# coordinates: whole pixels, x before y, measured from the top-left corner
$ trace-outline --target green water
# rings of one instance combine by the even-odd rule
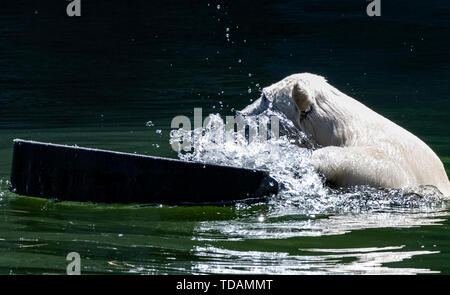
[[[258,86],[267,86],[294,72],[311,72],[325,75],[333,85],[419,136],[437,153],[450,173],[449,97],[450,57],[450,6],[443,0],[435,8],[416,1],[400,1],[396,4],[383,2],[383,17],[371,20],[364,14],[365,6],[342,0],[338,5],[331,1],[253,4],[248,1],[223,5],[219,11],[215,3],[159,2],[139,1],[133,7],[122,4],[108,5],[103,1],[83,4],[84,14],[79,20],[66,18],[64,1],[56,5],[46,4],[7,3],[0,14],[0,269],[0,274],[65,274],[67,265],[66,256],[70,251],[81,254],[81,273],[190,274],[194,273],[335,274],[402,274],[433,273],[450,274],[450,206],[386,207],[309,214],[272,204],[226,207],[184,207],[86,204],[52,201],[15,195],[8,191],[13,139],[18,138],[170,157],[176,157],[169,144],[170,121],[176,115],[192,116],[194,107],[202,107],[204,116],[210,113],[233,114],[232,108],[241,109],[258,96]],[[225,34],[228,26],[233,43],[226,41]],[[155,126],[146,127],[146,122],[151,120]]]

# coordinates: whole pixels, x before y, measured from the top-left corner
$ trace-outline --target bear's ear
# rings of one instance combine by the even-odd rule
[[[299,87],[298,83],[295,83],[292,90],[292,97],[298,108],[301,112],[307,112],[311,109],[312,101],[307,91]]]

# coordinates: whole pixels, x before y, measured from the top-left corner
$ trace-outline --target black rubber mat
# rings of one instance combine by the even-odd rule
[[[13,161],[11,175],[12,191],[21,195],[48,198],[57,200],[102,203],[131,203],[181,205],[199,205],[214,204],[231,205],[237,202],[253,202],[269,197],[278,191],[278,184],[265,171],[226,166],[181,161],[173,159],[70,146],[52,144],[16,139],[14,143]]]

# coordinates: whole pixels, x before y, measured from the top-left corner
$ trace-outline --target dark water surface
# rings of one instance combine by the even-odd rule
[[[449,174],[450,170],[450,97],[450,3],[446,1],[382,1],[382,17],[370,18],[365,14],[366,1],[157,1],[82,1],[82,17],[69,19],[65,12],[66,1],[9,1],[1,4],[0,14],[0,274],[18,274],[65,273],[68,252],[79,252],[82,259],[82,273],[284,273],[316,274],[323,273],[380,274],[450,273],[450,210],[448,205],[422,204],[418,206],[373,207],[316,214],[265,204],[231,207],[143,207],[136,205],[103,205],[56,202],[19,196],[8,191],[13,139],[19,138],[162,156],[177,157],[169,145],[170,121],[177,115],[193,116],[193,107],[202,107],[204,116],[210,113],[232,114],[258,97],[258,89],[278,81],[291,73],[310,72],[324,75],[330,83],[420,137],[439,155]]]

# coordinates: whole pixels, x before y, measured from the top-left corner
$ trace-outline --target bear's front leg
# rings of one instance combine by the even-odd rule
[[[397,188],[405,187],[409,185],[409,181],[406,174],[401,167],[387,157],[383,152],[374,147],[344,147],[330,146],[315,150],[312,154],[312,163],[319,172],[325,175],[327,181],[338,186],[347,187],[357,185],[369,185],[374,187]]]

